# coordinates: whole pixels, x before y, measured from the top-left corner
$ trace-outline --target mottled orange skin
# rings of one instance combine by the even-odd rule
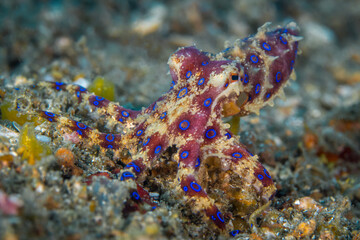
[[[260,108],[267,104],[272,104],[273,99],[279,95],[293,72],[293,67],[297,51],[297,32],[295,23],[291,23],[284,28],[270,30],[265,26],[259,29],[256,35],[238,41],[232,46],[216,55],[200,51],[194,47],[179,48],[168,60],[172,81],[170,90],[147,108],[140,111],[128,110],[101,97],[96,96],[79,86],[45,82],[38,86],[73,93],[75,103],[105,117],[110,125],[120,124],[120,134],[102,133],[83,124],[48,112],[40,112],[41,116],[52,122],[57,122],[60,134],[81,140],[73,140],[74,143],[81,143],[83,147],[91,147],[97,145],[104,150],[113,149],[115,159],[124,149],[129,152],[132,161],[119,173],[120,180],[136,181],[137,187],[132,193],[132,197],[136,202],[149,197],[140,186],[148,178],[148,171],[155,166],[162,155],[174,145],[177,151],[171,156],[178,164],[176,178],[166,185],[177,191],[187,205],[195,212],[202,212],[215,230],[230,231],[233,236],[240,220],[249,218],[251,214],[265,204],[274,196],[276,189],[269,173],[259,161],[258,156],[251,154],[235,135],[230,132],[228,124],[223,123],[222,117],[236,115],[244,116],[252,112],[258,113]],[[246,96],[245,101],[240,104],[238,100],[241,94]]]

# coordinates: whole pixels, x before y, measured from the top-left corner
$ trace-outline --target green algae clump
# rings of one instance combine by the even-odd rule
[[[91,84],[88,89],[90,93],[91,92],[95,93],[95,95],[106,98],[107,100],[114,101],[115,99],[115,91],[114,84],[103,77],[97,76],[99,77],[96,77],[92,84]]]
[[[34,129],[35,125],[34,123],[26,123],[23,127],[20,133],[19,145],[18,152],[22,157],[23,160],[27,160],[30,165],[34,165],[36,161],[42,159],[40,158],[49,155],[51,152],[50,148],[47,145],[43,144],[36,138]]]
[[[13,121],[19,124],[19,125],[23,125],[28,122],[33,122],[36,126],[42,123],[43,121],[40,120],[39,117],[34,116],[36,115],[31,116],[24,114],[14,109],[12,109],[12,104],[9,102],[5,102],[0,106],[1,114],[1,119],[6,120]]]

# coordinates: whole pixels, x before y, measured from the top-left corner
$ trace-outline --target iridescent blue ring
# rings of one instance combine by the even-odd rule
[[[159,145],[155,148],[154,153],[157,154],[161,151],[161,146]]]
[[[286,45],[287,44],[287,40],[282,36],[280,36],[279,39],[282,43]]]
[[[79,99],[80,95],[80,91],[77,91],[76,94],[76,95]]]
[[[242,158],[242,154],[238,152],[235,152],[231,155],[235,158]]]
[[[226,133],[225,136],[228,138],[226,139],[230,139],[232,137],[230,133]]]
[[[215,137],[216,135],[216,131],[214,129],[210,129],[206,131],[206,137],[209,139],[211,139]],[[213,135],[210,135],[211,134]]]
[[[50,112],[44,111],[44,114],[50,117],[55,117],[55,114]]]
[[[61,82],[55,82],[56,85],[59,86],[65,85],[65,83]]]
[[[230,232],[230,235],[235,236],[239,234],[241,232],[238,230],[234,230]]]
[[[269,51],[271,50],[271,46],[267,43],[265,41],[262,45],[263,49]]]
[[[269,98],[271,95],[271,93],[268,93],[266,96],[266,98]]]
[[[186,186],[184,186],[183,189],[186,193],[188,191],[188,187]]]
[[[82,135],[82,131],[81,130],[77,130],[77,133],[80,135]],[[51,120],[52,122],[52,119]]]
[[[143,146],[145,146],[149,143],[150,139],[150,138],[149,136],[145,142],[144,140]]]
[[[198,183],[194,182],[192,182],[191,181],[190,186],[195,192],[200,192],[202,188],[201,187]]]
[[[271,177],[268,171],[264,168],[264,173],[267,177],[271,179]]]
[[[204,102],[204,106],[207,107],[211,105],[212,101],[212,99],[211,98],[207,98]]]
[[[255,94],[258,94],[260,92],[261,86],[259,83],[256,85],[255,92]]]
[[[245,84],[249,82],[249,78],[248,74],[245,74],[244,77],[244,82]]]
[[[141,136],[143,132],[143,130],[139,129],[141,130],[138,130],[136,134],[137,136]]]
[[[134,168],[136,172],[140,172],[141,170],[139,166],[138,166],[133,162],[130,163],[125,166],[127,168],[133,167]]]
[[[101,101],[105,99],[104,97],[96,96],[95,99],[99,101]]]
[[[185,159],[189,156],[189,152],[187,151],[183,151],[180,156],[181,158]]]
[[[294,61],[293,59],[290,63],[290,70],[292,70],[294,65]]]
[[[276,82],[280,82],[282,78],[281,72],[277,72],[276,77]]]
[[[135,179],[135,176],[130,172],[124,171],[126,172],[123,172],[121,176],[120,181],[124,181],[124,178],[131,178]]]
[[[135,197],[135,200],[139,200],[140,198],[139,194],[135,191],[136,192],[134,192],[131,194],[134,199]]]
[[[208,65],[210,63],[207,61],[203,61],[202,64],[204,66]]]
[[[187,94],[188,90],[185,86],[184,88],[182,88],[179,92],[177,96],[177,98],[182,98],[183,97]]]
[[[94,101],[93,104],[94,105],[96,106],[100,104],[99,103],[98,101]]]
[[[129,112],[126,111],[122,111],[121,113],[123,117],[129,117]]]
[[[160,117],[160,119],[164,119],[166,117],[167,113],[168,112],[163,112]]]
[[[114,135],[112,134],[107,134],[105,138],[108,142],[110,142],[114,141]],[[109,139],[109,136],[111,136],[111,139]]]
[[[259,61],[258,57],[255,55],[251,55],[250,60],[254,63],[258,63]]]
[[[222,222],[224,222],[224,220],[221,216],[221,212],[219,211],[218,210],[217,215],[218,219]]]
[[[81,129],[85,129],[88,127],[86,125],[80,122],[76,122],[77,127]],[[79,125],[81,124],[84,126]]]
[[[107,145],[107,148],[112,149],[113,149],[113,146],[111,145]]]
[[[187,120],[184,120],[179,123],[179,128],[182,130],[187,130],[189,128],[190,124],[191,123]],[[186,126],[181,126],[185,124],[186,124]]]
[[[187,79],[191,77],[192,73],[193,72],[189,71],[186,73],[186,77]]]
[[[203,84],[205,82],[205,78],[201,78],[200,80],[199,78],[198,84],[199,86]]]
[[[200,164],[201,163],[200,158],[197,158],[196,162],[197,160],[197,162],[195,166],[196,167],[198,167]]]
[[[79,88],[79,89],[81,92],[86,91],[86,88],[82,87]]]
[[[258,174],[257,177],[259,180],[263,180],[264,176],[262,174]]]

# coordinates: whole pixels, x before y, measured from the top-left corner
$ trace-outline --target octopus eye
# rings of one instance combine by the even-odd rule
[[[231,76],[231,80],[234,81],[240,80],[239,79],[239,75],[235,74]]]

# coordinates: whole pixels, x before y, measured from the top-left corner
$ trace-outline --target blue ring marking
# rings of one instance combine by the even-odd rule
[[[262,45],[262,48],[265,50],[270,51],[271,50],[271,46],[267,43],[265,41]]]
[[[288,43],[286,39],[282,36],[280,36],[279,39],[282,43],[286,45]]]
[[[259,180],[263,180],[264,176],[262,174],[258,174],[257,177]]]
[[[143,132],[143,130],[141,129],[137,131],[136,134],[137,136],[141,136]]]
[[[79,99],[80,95],[80,91],[77,91],[76,94],[76,95]]]
[[[148,139],[143,143],[143,146],[145,146],[149,143],[150,139],[150,137],[146,138]]]
[[[183,151],[180,155],[181,158],[185,159],[189,156],[189,152],[187,151]]]
[[[207,61],[203,61],[202,64],[204,66],[208,65],[210,63]]]
[[[225,86],[225,88],[228,87],[229,83],[226,83]]]
[[[183,189],[186,193],[188,191],[188,187],[186,186],[184,186]]]
[[[266,96],[266,98],[269,98],[271,95],[271,93],[268,93]]]
[[[82,92],[87,90],[83,87],[80,87],[79,90]]]
[[[161,146],[159,145],[155,148],[154,153],[157,154],[161,151]]]
[[[264,168],[264,172],[267,177],[271,179],[271,177],[268,171]]]
[[[202,190],[201,186],[197,183],[196,182],[192,182],[191,181],[190,186],[195,192],[200,192]]]
[[[249,78],[248,74],[245,74],[244,76],[244,80],[243,78],[245,84],[249,82]]]
[[[238,152],[234,152],[232,155],[232,157],[237,158],[242,158],[242,154]]]
[[[126,111],[122,111],[121,113],[123,117],[129,117],[129,112]]]
[[[188,90],[185,86],[184,88],[182,88],[179,92],[177,96],[177,98],[181,98],[185,96],[187,94]],[[185,90],[185,94],[184,92]]]
[[[96,96],[95,99],[99,101],[103,101],[105,98],[104,97]]]
[[[135,179],[135,176],[130,172],[126,172],[128,171],[124,172],[123,172],[121,176],[120,181],[123,181],[125,177],[126,178],[131,178]]]
[[[17,87],[13,88],[18,91],[19,90],[21,90]]]
[[[204,106],[207,107],[211,105],[212,101],[212,99],[211,98],[207,98],[204,102]]]
[[[191,123],[187,120],[184,120],[179,123],[179,128],[182,130],[187,130],[189,128],[190,124]],[[182,126],[183,124],[184,122],[186,125],[187,126]]]
[[[282,78],[282,76],[281,72],[277,72],[276,77],[276,82],[280,82]]]
[[[216,131],[214,129],[210,129],[206,131],[206,137],[209,139],[211,139],[215,137],[216,135]],[[210,133],[214,134],[211,136]]]
[[[205,82],[205,78],[201,78],[200,80],[199,78],[198,84],[199,86],[203,84]]]
[[[94,101],[93,104],[94,105],[96,106],[100,104],[99,103],[98,101]]]
[[[294,61],[293,59],[290,63],[290,70],[292,70],[294,65]]]
[[[228,138],[226,139],[230,139],[232,137],[230,133],[226,133],[225,136]]]
[[[114,135],[112,134],[107,134],[105,138],[108,142],[110,142],[114,141]],[[110,135],[111,137],[111,139],[107,139],[109,138]]]
[[[255,94],[258,94],[260,92],[261,86],[259,83],[256,85],[255,92]]]
[[[113,149],[113,146],[112,145],[108,145],[107,148],[112,149]]]
[[[218,219],[222,222],[224,222],[224,220],[221,216],[221,212],[219,211],[218,210],[217,215]]]
[[[189,71],[186,73],[186,78],[189,79],[191,77],[192,73],[193,72]]]
[[[213,216],[211,216],[212,220],[215,221],[216,221],[216,218]]]
[[[156,107],[156,103],[155,103],[152,109],[154,111]]]
[[[133,167],[134,168],[136,172],[140,172],[141,171],[140,167],[135,164],[135,163],[132,162],[128,164],[124,167],[128,168]]]
[[[123,123],[123,119],[121,118],[119,118],[118,121],[121,121],[119,122]]]
[[[197,160],[197,162],[195,166],[196,167],[198,167],[200,164],[201,163],[200,158],[197,158],[196,162]]]
[[[48,118],[48,121],[52,122],[53,120],[54,119]]]
[[[65,83],[61,82],[55,82],[56,85],[59,86],[65,85]]]
[[[168,112],[163,112],[161,116],[160,115],[160,119],[164,119],[166,117],[167,113]]]
[[[134,192],[130,195],[134,198],[136,199],[134,200],[139,200],[140,198],[139,194],[135,191],[136,192]]]
[[[77,127],[81,129],[85,129],[88,127],[86,125],[80,122],[76,122]],[[82,127],[80,125],[79,124],[85,125]]]
[[[258,57],[255,55],[251,55],[250,60],[254,63],[258,63],[259,61]]]
[[[239,234],[241,232],[238,230],[234,230],[230,232],[230,235],[235,236]]]
[[[77,133],[80,135],[82,135],[82,131],[81,130],[77,130]]]
[[[50,112],[45,111],[44,114],[50,117],[55,117],[55,114]]]

